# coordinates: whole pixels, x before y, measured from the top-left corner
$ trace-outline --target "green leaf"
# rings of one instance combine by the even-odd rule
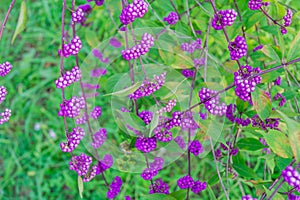
[[[243,112],[249,108],[249,103],[244,101],[239,98],[237,98],[236,101],[236,105],[237,109],[239,112]]]
[[[82,177],[80,176],[78,176],[78,187],[80,198],[83,198],[82,194],[84,189]]]
[[[274,25],[269,25],[271,26],[267,25],[269,26],[263,26],[259,28],[267,32],[272,34],[273,35],[277,35],[278,34],[278,30],[279,30],[278,26]]]
[[[140,82],[136,82],[135,84],[122,90],[107,94],[103,95],[104,96],[108,96],[113,95],[122,97],[127,96],[130,94],[131,94],[136,90],[138,89],[141,84]]]
[[[284,158],[291,158],[293,155],[289,140],[288,139],[284,134],[276,130],[271,130],[266,134],[264,135],[264,139],[265,137],[267,143],[273,152],[278,155]]]
[[[233,167],[239,175],[247,178],[258,178],[258,177],[254,171],[250,168],[244,164],[238,163],[234,163]]]
[[[268,45],[264,45],[264,46],[261,50],[264,54],[273,60],[274,60],[280,63],[281,61],[279,56],[276,52],[272,46]]]
[[[15,30],[14,34],[11,41],[11,44],[13,44],[15,39],[17,36],[18,35],[26,28],[27,17],[27,13],[26,4],[24,0],[23,0],[21,4],[21,8],[18,20],[17,26]]]
[[[185,190],[178,190],[180,191],[176,191],[172,193],[170,193],[170,197],[171,196],[175,198],[177,199],[175,200],[185,200],[186,198],[187,191]]]
[[[100,43],[100,41],[96,38],[98,38],[95,31],[92,31],[88,29],[86,29],[85,32],[85,38],[88,44],[93,48],[99,45]]]
[[[212,200],[217,200],[217,199],[210,185],[207,185],[207,190],[209,195],[209,199]]]
[[[216,174],[210,178],[207,183],[212,186],[213,186],[220,181],[219,180],[218,174]],[[221,176],[222,177],[224,173],[225,172],[220,172]]]
[[[276,193],[273,197],[272,199],[277,200],[284,200],[284,198],[278,193]],[[273,190],[269,191],[271,190],[267,190],[269,189],[267,188],[264,186],[263,186],[265,191],[267,195],[268,198],[273,192],[274,189],[275,191],[274,187]]]
[[[256,87],[255,91],[251,93],[252,96],[253,106],[257,113],[259,117],[263,120],[264,120],[269,117],[272,110],[272,106],[271,102],[269,98],[265,92],[257,87]]]
[[[265,147],[259,140],[252,138],[242,138],[244,139],[240,139],[237,143],[237,147],[238,145],[239,149],[244,150],[251,151],[255,151],[265,148]]]
[[[290,145],[292,149],[294,155],[298,163],[299,161],[300,163],[300,123],[291,119],[288,117],[283,113],[279,111],[277,111],[282,117],[287,124],[288,128],[288,137]]]
[[[298,32],[298,33],[294,39],[293,40],[291,44],[288,52],[287,59],[290,60],[298,56],[299,54],[298,55],[300,48],[299,42],[300,36],[300,32]]]

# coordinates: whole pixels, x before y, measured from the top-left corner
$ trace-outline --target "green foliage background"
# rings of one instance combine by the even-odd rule
[[[61,91],[55,88],[54,81],[59,75],[59,58],[57,53],[61,40],[61,1],[56,0],[50,1],[46,0],[34,1],[26,1],[27,13],[27,22],[25,31],[19,34],[12,45],[11,42],[17,23],[20,10],[21,1],[17,1],[10,15],[0,46],[0,62],[10,61],[14,67],[11,73],[6,77],[0,79],[0,85],[5,85],[8,91],[7,100],[2,104],[1,108],[7,107],[12,109],[12,118],[8,123],[0,127],[0,199],[79,199],[76,172],[68,170],[69,154],[65,154],[60,151],[59,144],[64,136],[63,120],[57,114],[61,100]],[[294,15],[292,27],[288,29],[289,33],[283,37],[279,34],[278,27],[268,25],[261,15],[251,11],[243,12],[243,22],[237,23],[228,30],[231,39],[235,37],[242,25],[246,25],[246,34],[253,39],[247,42],[251,50],[258,45],[253,24],[259,22],[261,30],[261,39],[264,44],[272,44],[273,36],[278,40],[279,46],[267,45],[263,52],[249,54],[254,61],[253,66],[260,66],[264,60],[271,67],[280,64],[282,59],[290,60],[300,56],[299,51],[299,33],[300,21],[299,12]],[[250,141],[239,140],[238,145],[243,150],[234,160],[234,168],[244,179],[253,180],[258,176],[262,178],[262,171],[265,159],[272,170],[272,178],[276,178],[280,172],[291,160],[278,157],[274,154],[261,156],[259,143],[250,139]],[[113,0],[102,7],[95,8],[89,18],[91,26],[79,29],[78,35],[83,37],[83,48],[79,55],[79,59],[83,59],[98,42],[106,40],[116,33],[114,24],[106,22],[110,17],[107,8],[111,11],[113,19],[119,23],[118,19],[121,9],[119,1]],[[214,195],[223,200],[225,195],[216,193],[221,190],[214,172],[216,170],[210,153],[207,157],[192,161],[192,168],[195,177],[201,177],[209,182],[209,188],[198,196],[194,195],[191,199],[215,199]],[[209,40],[209,47],[214,59],[224,64],[217,69],[222,71],[226,78],[209,81],[222,81],[223,86],[231,83],[233,77],[231,73],[237,69],[228,59],[230,54],[224,54],[225,39],[221,32],[212,31]],[[143,181],[138,174],[123,173],[122,177],[125,184],[119,197],[120,199],[127,195],[134,196],[138,199],[147,199],[140,194],[147,194],[149,182]],[[169,166],[160,172],[160,176],[171,186],[170,190],[175,191],[176,180],[186,172],[187,167],[185,162],[176,161],[173,165]],[[104,199],[106,191],[101,177],[97,177],[92,181],[84,185],[83,199]],[[212,13],[211,5],[204,3],[202,8],[194,9],[190,15],[196,16],[192,24],[198,29],[205,31],[207,27],[207,22]],[[290,87],[285,82],[282,87],[287,95],[290,104],[281,111],[290,117],[300,116],[291,110],[296,106],[293,98],[299,99],[299,87]],[[148,13],[143,20],[138,20],[135,25],[139,27],[147,26],[154,27],[161,26],[160,22],[152,15]],[[163,17],[165,13],[173,10],[169,2],[156,1],[152,4],[159,16]],[[255,191],[264,189],[262,185],[270,182],[255,183],[241,180],[247,193],[255,195]],[[230,196],[234,199],[240,198],[241,194],[238,188],[239,182],[228,179],[231,186]],[[113,67],[109,70],[108,77],[128,70],[125,63]],[[191,31],[186,24],[187,19],[183,18],[184,23],[180,23],[174,28],[187,35],[191,35]],[[10,1],[6,0],[1,0],[0,9],[0,19],[2,20],[8,8]],[[221,0],[216,2],[219,9],[225,9],[233,7],[233,1]],[[114,122],[108,118],[102,121],[111,133],[117,132]],[[278,3],[270,12],[275,16],[283,16],[282,4]],[[154,52],[162,63],[172,66],[172,61],[166,59],[162,52]],[[105,78],[101,80],[101,94],[109,93],[110,89]],[[281,71],[263,76],[263,82],[269,82],[275,79]],[[300,5],[296,0],[284,2],[296,10],[300,10]],[[300,76],[298,63],[290,69],[299,81]],[[256,163],[252,169],[245,168],[243,160],[245,156],[248,162]],[[106,173],[109,178],[120,174],[119,170],[113,169]],[[178,10],[183,13],[186,9],[181,0],[177,0]],[[247,10],[247,5],[244,0],[237,1],[242,11]],[[250,128],[244,131],[251,137],[258,133]],[[229,91],[226,101],[231,102],[234,96],[233,91]],[[103,116],[111,116],[111,111],[104,109]],[[100,105],[106,105],[110,101],[101,99]],[[180,192],[173,195],[178,199],[183,199]],[[280,142],[269,136],[270,143]],[[74,65],[73,61],[66,61],[66,66]],[[250,155],[242,156],[246,151],[251,151]],[[255,186],[256,190],[252,190],[246,185]],[[75,3],[78,5],[86,2],[82,0]],[[294,132],[296,125],[288,130]],[[68,25],[70,15],[65,19]],[[215,65],[214,61],[210,61],[210,65]],[[199,89],[203,82],[199,81]],[[281,137],[274,133],[274,137]],[[215,73],[210,70],[211,76]],[[223,169],[222,176],[226,175]],[[246,145],[251,142],[252,146]]]

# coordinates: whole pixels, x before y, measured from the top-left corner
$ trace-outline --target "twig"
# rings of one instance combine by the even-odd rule
[[[0,40],[1,42],[3,32],[5,28],[8,18],[15,3],[15,0],[12,0],[10,4],[9,8],[7,12],[1,27],[0,34]]]
[[[225,195],[227,200],[229,200],[229,197],[226,191],[225,187],[223,183],[222,178],[220,174],[219,168],[218,167],[216,158],[214,150],[214,148],[211,137],[209,137],[211,148],[214,159],[214,161],[216,168],[219,180],[220,180],[220,183]]]

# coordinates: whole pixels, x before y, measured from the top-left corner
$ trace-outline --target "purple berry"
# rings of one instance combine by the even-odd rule
[[[5,124],[3,123],[8,122],[11,116],[11,110],[9,109],[5,109],[4,112],[0,113],[1,118],[0,119],[0,125]]]
[[[288,9],[286,14],[283,18],[284,22],[284,26],[287,27],[291,25],[293,13],[292,12],[290,9]]]
[[[129,96],[130,99],[134,99],[135,100],[145,96],[148,96],[161,88],[164,83],[165,83],[166,74],[165,72],[158,76],[156,75],[154,75],[154,80],[151,82],[150,82],[147,80],[143,81],[143,82],[139,88],[131,94]]]
[[[212,27],[216,30],[220,30],[224,27],[227,26],[231,26],[234,22],[236,18],[237,14],[235,10],[231,9],[229,10],[220,10],[215,14],[213,19],[212,22]]]
[[[253,52],[255,52],[263,48],[263,45],[259,44],[261,45],[256,46],[253,50]]]
[[[2,64],[0,64],[0,76],[4,77],[5,76],[11,71],[12,67],[12,66],[9,62],[5,62]]]
[[[226,113],[227,107],[225,103],[220,103],[220,99],[219,96],[212,98],[210,97],[216,94],[216,91],[205,88],[202,88],[199,92],[198,94],[200,98],[201,102],[206,102],[204,103],[206,110],[207,108],[208,112],[214,115],[217,115],[222,116]],[[208,100],[206,100],[210,98],[212,99]]]
[[[246,195],[242,197],[242,200],[258,200],[256,198],[252,198],[251,195]]]
[[[81,8],[77,8],[75,12],[72,13],[72,21],[75,23],[81,23],[81,22],[84,18],[84,13],[82,9]]]
[[[150,124],[150,121],[151,123],[153,117],[153,113],[150,111],[145,111],[147,110],[140,112],[138,115],[144,122],[146,125]]]
[[[7,91],[5,87],[4,86],[0,86],[0,104],[5,100],[7,93]]]
[[[149,193],[150,194],[158,193],[163,194],[169,194],[169,188],[168,184],[162,181],[162,179],[159,179],[155,180],[155,181],[153,185],[150,185],[149,190],[150,190]]]
[[[233,60],[237,60],[241,58],[242,57],[247,55],[247,45],[245,40],[244,37],[238,36],[237,36],[234,41],[229,43],[228,48],[230,52],[231,59]]]
[[[133,2],[127,6],[128,7],[123,8],[122,12],[120,16],[120,20],[122,24],[126,25],[134,21],[136,17],[137,18],[142,18],[148,11],[148,4],[142,0],[133,0]]]
[[[91,143],[91,147],[92,146],[96,149],[101,147],[101,146],[105,141],[107,137],[107,132],[105,128],[100,128],[98,132],[94,133],[93,138],[93,142]]]
[[[138,150],[144,153],[147,153],[154,150],[156,147],[157,143],[156,138],[152,137],[153,138],[148,138],[139,137],[136,141],[135,146]]]
[[[79,116],[81,109],[83,109],[85,106],[85,101],[83,97],[73,97],[69,100],[63,100],[65,101],[61,104],[60,105],[60,111],[58,113],[59,116],[65,116],[71,118],[73,118]]]
[[[179,188],[183,189],[192,188],[193,184],[194,186],[194,181],[192,177],[188,175],[183,177],[182,177],[177,180],[177,184],[179,187]]]
[[[78,174],[78,176],[81,176],[87,174],[89,168],[91,163],[92,163],[92,157],[86,155],[86,154],[83,153],[78,156],[74,156],[71,158],[70,165],[70,170],[75,170]]]
[[[200,152],[201,154],[204,150],[202,144],[197,140],[193,140],[195,141],[192,141],[188,148],[189,151],[196,156],[200,155]]]
[[[112,199],[116,197],[120,192],[120,190],[122,186],[122,179],[118,176],[116,176],[111,184],[110,183],[109,189],[107,193],[107,196],[105,196],[109,199]]]
[[[170,12],[170,14],[166,17],[162,19],[168,23],[168,24],[172,25],[176,24],[179,19],[179,18],[176,12]]]
[[[100,115],[101,117],[102,113],[102,108],[99,106],[95,106],[93,110],[92,110],[90,114],[91,118],[95,119],[99,118]]]
[[[129,60],[136,59],[143,55],[145,55],[154,44],[154,39],[152,35],[147,33],[144,33],[142,37],[142,40],[136,45],[128,49],[122,50],[122,56],[125,60]]]
[[[68,134],[67,138],[68,142],[67,143],[63,143],[63,141],[60,145],[61,149],[63,152],[72,152],[79,144],[83,137],[84,137],[85,133],[83,129],[79,127],[73,128],[73,131]]]
[[[261,8],[262,4],[262,0],[249,0],[248,5],[249,9],[254,10],[259,10]]]
[[[184,140],[182,136],[177,136],[174,140],[178,145],[181,149],[185,149],[186,147],[185,141]]]
[[[207,184],[206,182],[202,182],[198,180],[194,182],[194,184],[191,189],[193,193],[194,192],[196,194],[197,194],[202,191],[206,189],[207,185]]]
[[[259,76],[254,77],[249,79],[249,77],[256,74],[261,72],[260,68],[252,68],[252,66],[251,66],[245,65],[247,66],[241,66],[240,70],[234,73],[234,82],[236,86],[235,91],[236,95],[242,100],[251,102],[251,91],[252,93],[255,89],[255,86],[261,82],[262,78]]]
[[[145,180],[150,180],[155,176],[158,174],[158,170],[157,170],[150,168],[146,168],[146,170],[145,168],[141,174],[141,177]]]
[[[75,66],[75,67],[70,70],[72,71],[66,71],[63,76],[56,80],[55,81],[56,87],[59,88],[64,88],[70,85],[75,82],[79,81],[80,80],[82,76],[81,71],[78,66]]]

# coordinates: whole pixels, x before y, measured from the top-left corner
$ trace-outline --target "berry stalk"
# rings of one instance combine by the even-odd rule
[[[13,7],[15,3],[15,0],[12,0],[10,4],[9,8],[7,12],[3,22],[1,26],[0,35],[0,40],[1,42],[3,32],[4,32],[5,27],[10,14]]]

